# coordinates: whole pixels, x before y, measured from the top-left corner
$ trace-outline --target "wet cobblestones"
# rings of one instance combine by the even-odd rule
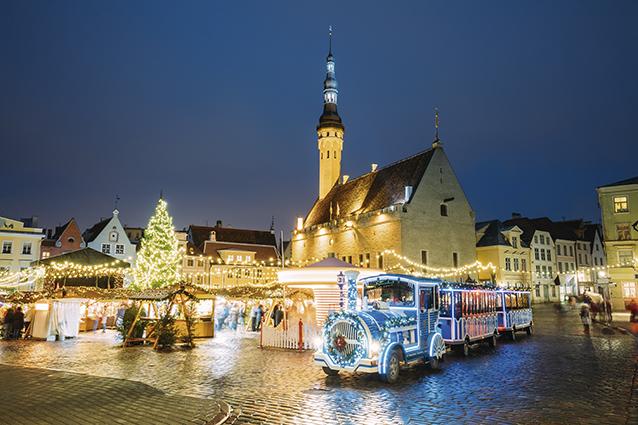
[[[312,354],[258,349],[255,338],[222,333],[218,339],[201,341],[195,350],[159,353],[143,347],[117,348],[112,335],[82,336],[79,340],[53,343],[28,342],[8,342],[0,344],[0,363],[70,371],[138,381],[174,395],[199,397],[225,401],[243,412],[236,423],[335,424],[520,423],[633,424],[636,417],[635,378],[638,350],[636,337],[596,326],[591,337],[584,336],[576,314],[572,312],[558,316],[549,307],[535,311],[536,331],[532,337],[522,336],[514,344],[502,338],[494,350],[486,346],[476,347],[467,359],[454,354],[448,356],[440,371],[431,371],[425,366],[402,371],[400,383],[393,385],[382,384],[374,375],[359,374],[328,378],[312,362]]]

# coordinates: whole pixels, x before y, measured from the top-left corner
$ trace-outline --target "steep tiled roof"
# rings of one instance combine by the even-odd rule
[[[601,186],[598,187],[602,188],[607,187],[620,186],[634,184],[638,184],[638,176],[637,176],[635,177],[634,177],[619,181]]]
[[[89,243],[96,239],[97,237],[108,224],[112,220],[112,216],[101,221],[85,231],[82,236],[85,242]]]
[[[113,264],[109,267],[116,268],[123,268],[130,267],[129,263],[124,261],[118,260],[110,256],[89,248],[85,248],[79,250],[40,260],[34,262],[31,264],[49,264],[53,262],[60,262],[64,261],[85,266],[101,266],[109,264]]]
[[[337,208],[340,216],[375,211],[404,201],[405,186],[412,186],[415,193],[433,155],[434,149],[430,149],[418,154],[349,181],[344,184],[336,184],[324,198],[315,202],[304,222],[304,228],[330,221],[331,217],[330,209],[333,209],[333,218],[337,217]]]
[[[209,240],[211,231],[215,231],[216,235],[216,240],[220,242],[228,242],[250,244],[277,246],[275,235],[269,231],[242,229],[228,228],[217,226],[213,227],[192,225],[189,228],[189,236],[192,243],[199,248],[203,249],[204,242]]]
[[[475,227],[477,231],[481,231],[484,233],[475,246],[480,247],[493,246],[497,245],[512,246],[507,240],[502,233],[504,229],[501,222],[498,220],[492,220],[492,221],[476,223]]]
[[[507,225],[518,225],[523,231],[522,239],[528,246],[531,242],[535,230],[539,230],[549,232],[551,236],[554,240],[559,239],[573,241],[578,239],[575,229],[565,222],[554,222],[546,217],[535,218],[531,219],[526,217],[520,217],[508,220],[504,222]]]
[[[204,245],[203,255],[213,257],[214,260],[221,257],[219,253],[224,250],[237,250],[254,252],[254,261],[264,261],[268,262],[270,259],[277,260],[278,258],[278,253],[276,248],[274,245],[270,246],[262,245],[225,242],[206,241]]]
[[[59,239],[60,238],[62,234],[71,223],[74,219],[72,217],[68,222],[61,226],[56,226],[55,231],[51,239],[55,241]]]

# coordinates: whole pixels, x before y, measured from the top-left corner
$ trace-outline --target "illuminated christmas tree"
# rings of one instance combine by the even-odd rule
[[[174,285],[180,281],[180,267],[182,259],[182,253],[180,249],[174,232],[172,218],[168,213],[166,202],[160,197],[154,214],[150,219],[141,241],[141,248],[137,257],[135,276],[135,285],[140,288],[156,288]]]

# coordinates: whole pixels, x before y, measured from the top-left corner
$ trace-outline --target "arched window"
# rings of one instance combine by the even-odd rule
[[[329,159],[330,158],[329,151],[327,151],[327,159]]]
[[[334,155],[333,158],[336,159],[337,158],[336,151],[334,151]]]
[[[448,209],[447,204],[441,204],[440,207],[440,215],[443,216],[448,216]]]

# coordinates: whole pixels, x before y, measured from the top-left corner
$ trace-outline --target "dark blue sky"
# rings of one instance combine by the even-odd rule
[[[328,25],[333,25],[337,77],[340,85],[339,110],[346,126],[342,173],[356,176],[368,170],[371,161],[384,165],[429,147],[432,139],[432,107],[441,109],[441,136],[450,159],[479,219],[506,218],[513,211],[534,216],[598,218],[595,186],[638,174],[638,1],[424,2],[144,2],[45,2],[4,0],[0,10],[0,214],[16,218],[36,214],[49,227],[75,216],[83,229],[110,213],[119,194],[121,217],[129,225],[145,225],[162,188],[177,226],[222,220],[234,226],[268,228],[273,214],[278,227],[292,228],[295,216],[304,215],[316,197],[318,167],[315,128],[321,111]]]

